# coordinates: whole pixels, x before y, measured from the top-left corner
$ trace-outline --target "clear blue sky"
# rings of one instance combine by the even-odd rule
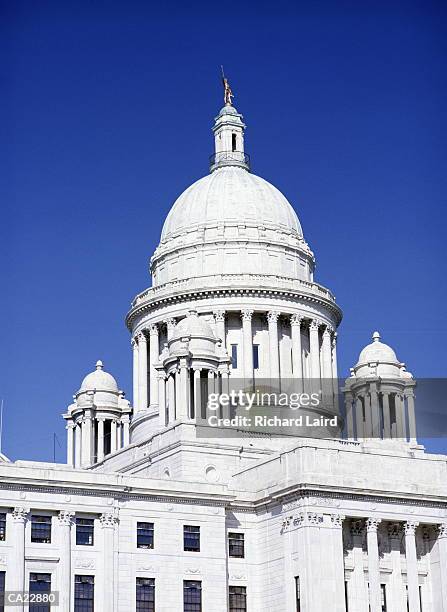
[[[130,397],[131,393],[131,348],[124,318],[132,297],[149,285],[148,260],[158,241],[162,222],[174,200],[190,183],[206,173],[208,156],[212,151],[211,122],[222,104],[218,67],[223,63],[236,95],[235,103],[247,122],[246,147],[252,158],[253,171],[277,185],[294,205],[317,260],[317,280],[333,290],[345,316],[339,331],[339,370],[346,375],[374,329],[378,328],[416,377],[445,376],[447,343],[446,294],[446,63],[447,35],[446,4],[441,2],[255,2],[251,3],[49,2],[1,2],[1,143],[1,256],[2,268],[0,393],[5,402],[4,452],[13,458],[53,460],[52,431],[66,444],[62,416],[82,378],[100,357]],[[437,439],[428,443],[430,448],[447,448]],[[58,449],[57,460],[64,460],[65,449]]]

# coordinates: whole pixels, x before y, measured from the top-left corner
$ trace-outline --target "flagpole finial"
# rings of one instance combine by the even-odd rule
[[[221,64],[222,80],[224,91],[224,101],[225,105],[233,106],[232,105],[232,99],[234,95],[229,84],[228,80],[225,76],[223,67]]]

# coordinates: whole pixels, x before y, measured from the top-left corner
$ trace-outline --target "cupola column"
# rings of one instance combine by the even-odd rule
[[[74,465],[74,432],[75,424],[71,421],[69,421],[66,426],[67,432],[67,463],[70,467]]]
[[[157,373],[155,366],[159,359],[159,331],[157,323],[150,326],[149,332],[150,336],[149,360],[150,384],[150,405],[158,405],[159,398],[158,379]]]
[[[110,433],[111,441],[111,453],[112,453],[116,452],[117,448],[117,422],[114,418],[111,421],[111,435]]]
[[[97,436],[98,434],[97,443],[97,461],[100,462],[104,459],[104,418],[97,418]]]
[[[384,423],[383,438],[386,439],[391,439],[391,420],[389,400],[389,393],[386,391],[382,391],[382,401],[383,419]]]
[[[222,340],[223,348],[226,348],[225,325],[225,314],[226,314],[224,310],[214,311],[214,316],[216,324],[216,334],[218,339]]]
[[[355,399],[356,423],[356,427],[357,439],[360,440],[365,437],[364,423],[363,404],[362,399],[359,394]]]
[[[81,454],[82,436],[81,425],[78,421],[75,425],[75,467],[80,467],[81,461]]]
[[[202,414],[202,410],[201,409],[202,405],[201,384],[201,368],[195,368],[194,371],[194,413],[196,421],[201,418]]]
[[[411,443],[417,443],[416,428],[415,408],[414,399],[414,394],[412,389],[405,389],[405,396],[407,401],[408,419],[409,430],[410,440]]]
[[[138,411],[145,411],[147,408],[148,393],[147,382],[147,340],[143,331],[138,334],[138,354],[139,358],[138,377],[139,382],[138,389],[138,398],[139,402]]]
[[[122,418],[123,436],[123,445],[124,447],[128,446],[130,441],[129,428],[130,423],[129,422],[129,416],[125,414]]]
[[[159,390],[158,392],[159,420],[159,427],[163,429],[166,425],[166,377],[164,372],[160,371],[157,373],[158,379],[157,381]]]
[[[168,419],[169,423],[174,423],[176,416],[176,392],[175,385],[176,381],[175,378],[175,374],[169,374],[167,383],[168,391],[168,405],[169,415],[168,413],[169,418]]]

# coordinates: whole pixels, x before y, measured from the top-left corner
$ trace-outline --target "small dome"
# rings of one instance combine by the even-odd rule
[[[238,112],[234,106],[228,104],[221,108],[221,109],[217,117],[221,117],[225,115],[229,115],[240,116]]]
[[[181,338],[187,336],[211,339],[216,340],[215,336],[211,327],[205,319],[198,316],[197,311],[191,310],[186,317],[179,322],[175,328],[172,338],[173,341]]]
[[[372,335],[373,342],[365,347],[360,353],[358,361],[358,365],[367,362],[392,362],[399,363],[396,355],[393,349],[386,344],[380,341],[381,335],[377,331]]]
[[[104,371],[102,361],[98,360],[96,364],[96,369],[85,377],[82,382],[79,392],[84,392],[89,390],[108,391],[118,392],[118,386],[116,380],[112,375]]]

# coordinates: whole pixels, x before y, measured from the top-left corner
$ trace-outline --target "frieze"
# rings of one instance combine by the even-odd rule
[[[74,564],[76,569],[95,569],[95,563],[93,559],[76,559]]]

